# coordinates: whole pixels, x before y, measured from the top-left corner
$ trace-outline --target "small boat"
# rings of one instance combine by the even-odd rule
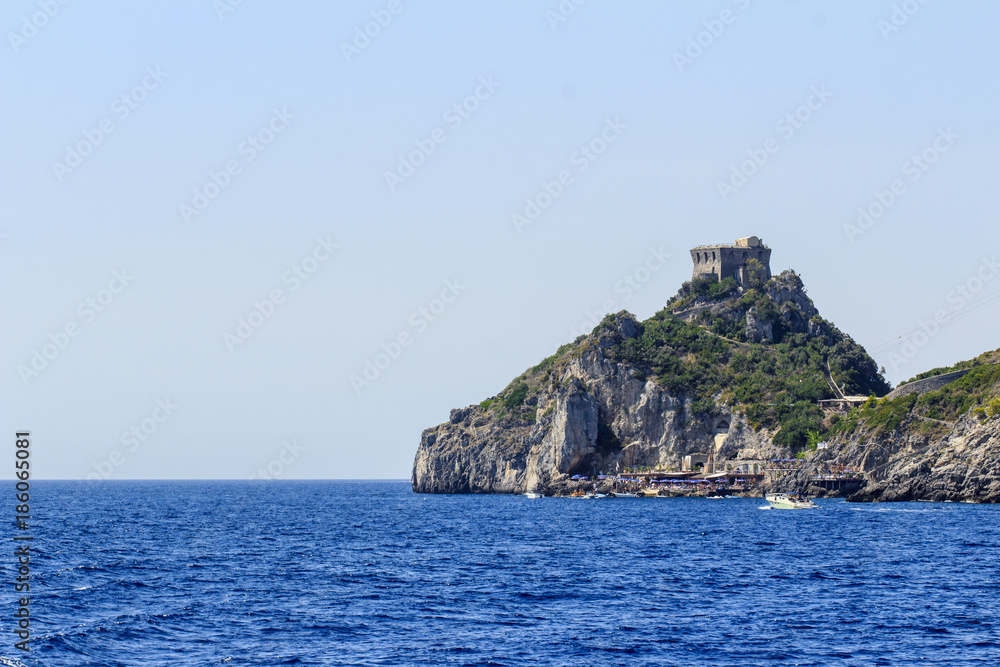
[[[766,494],[765,498],[772,509],[804,509],[817,508],[818,506],[804,495],[797,493],[779,493],[775,494]]]
[[[531,492],[527,492],[523,494],[525,498],[532,499],[543,498],[545,494],[539,493]]]
[[[638,497],[659,497],[659,489],[653,488],[645,488],[641,490],[637,493]]]
[[[616,498],[634,498],[638,496],[633,493],[619,492],[615,492],[611,495]]]

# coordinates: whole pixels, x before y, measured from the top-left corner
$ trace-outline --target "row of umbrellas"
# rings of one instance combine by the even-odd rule
[[[652,480],[652,483],[711,483],[710,480],[700,479],[690,480],[692,479],[680,480],[661,479],[663,480]],[[643,480],[628,478],[616,478],[620,481],[641,483]],[[588,476],[579,475],[575,475],[569,478],[574,481],[583,480],[587,480]],[[598,479],[606,479],[610,476],[604,475],[599,475]],[[740,482],[744,480],[736,480]]]

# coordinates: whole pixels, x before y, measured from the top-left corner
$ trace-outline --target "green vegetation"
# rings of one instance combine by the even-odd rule
[[[991,419],[1000,415],[1000,398],[995,398],[987,404],[981,407],[974,408],[973,413],[982,420]]]
[[[718,416],[721,403],[745,415],[754,428],[780,428],[774,442],[790,447],[793,452],[802,451],[826,435],[822,414],[815,402],[835,396],[826,379],[826,364],[845,393],[883,395],[890,390],[876,365],[861,346],[817,315],[810,317],[791,301],[777,305],[770,294],[801,290],[801,283],[792,272],[764,283],[760,266],[752,283],[759,287],[742,291],[731,277],[721,282],[698,280],[686,283],[666,307],[644,322],[634,322],[627,313],[606,316],[590,335],[578,338],[515,379],[495,400],[482,403],[483,408],[533,423],[538,394],[554,391],[558,383],[567,390],[577,381],[564,373],[568,364],[599,347],[606,358],[631,365],[631,377],[653,380],[668,392],[693,399],[684,420],[708,423]],[[751,344],[746,337],[746,314],[752,307],[757,321],[770,324],[774,340]],[[689,323],[672,313],[694,303],[711,308]],[[621,447],[612,430],[604,425],[599,438],[605,447]],[[621,333],[626,325],[630,338]]]
[[[700,278],[692,282],[692,292],[697,295],[710,297],[712,299],[716,299],[728,297],[737,293],[738,289],[738,284],[735,279],[730,276],[721,281],[710,280],[705,278]]]
[[[852,411],[850,415],[832,428],[834,434],[848,434],[854,431],[860,422],[864,422],[866,427],[875,434],[891,432],[897,428],[910,413],[918,397],[914,394],[892,400],[882,401],[869,399],[861,408]]]
[[[574,344],[564,344],[557,349],[556,353],[548,357],[531,369],[532,374],[537,374],[549,371],[555,366],[557,360],[564,355],[566,351],[572,348]]]
[[[522,405],[529,392],[529,387],[525,382],[520,382],[511,390],[507,394],[502,402],[505,408],[509,410],[515,410]]]
[[[699,277],[681,287],[681,292],[669,304],[673,309],[682,310],[690,306],[699,299],[706,299],[716,301],[738,294],[739,285],[734,278],[728,277],[721,282],[702,277]]]
[[[969,373],[937,390],[920,395],[912,394],[889,400],[869,399],[862,408],[856,410],[833,426],[832,432],[848,436],[863,428],[874,435],[889,433],[899,428],[910,419],[922,417],[943,422],[955,422],[970,411],[981,419],[990,419],[1000,414],[1000,365],[996,365],[998,350],[961,363],[949,368],[935,369],[912,379],[911,381],[971,367]],[[940,430],[945,426],[923,423],[916,426],[927,435]]]
[[[637,365],[672,393],[697,396],[691,409],[694,417],[706,419],[717,413],[716,397],[744,413],[755,428],[781,426],[775,442],[797,451],[808,445],[808,432],[822,432],[823,415],[815,403],[834,396],[825,376],[825,361],[829,362],[844,390],[854,393],[887,393],[888,387],[875,369],[875,364],[858,345],[841,333],[835,342],[803,333],[786,333],[781,341],[775,344],[736,345],[693,323],[684,322],[663,310],[642,324],[642,335],[637,338],[621,340],[606,350],[607,357]],[[601,326],[614,327],[613,321],[607,320]]]
[[[774,436],[773,443],[789,447],[792,452],[804,451],[810,444],[811,434],[816,434],[811,437],[818,440],[822,425],[823,413],[815,404],[805,401],[798,401],[791,404],[784,403],[777,406],[778,420],[782,429]],[[815,443],[812,443],[811,449],[815,449]]]
[[[750,259],[746,264],[747,272],[749,276],[747,281],[748,287],[759,289],[765,284],[765,280],[766,270],[762,263],[755,259]]]
[[[981,365],[994,364],[1000,364],[1000,349],[989,352],[987,352],[973,359],[962,361],[950,367],[939,367],[921,373],[914,377],[899,384],[898,387],[915,381],[948,373],[960,370],[970,369]]]

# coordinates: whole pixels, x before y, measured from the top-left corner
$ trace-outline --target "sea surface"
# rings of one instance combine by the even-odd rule
[[[529,499],[511,496],[440,496],[412,494],[408,482],[33,482],[32,487],[32,638],[29,656],[13,648],[13,546],[0,551],[3,576],[0,664],[61,666],[104,665],[734,665],[999,665],[1000,656],[1000,507],[933,503],[857,504],[821,499],[816,511],[769,511],[761,499]],[[13,502],[5,502],[4,543],[11,544]],[[12,483],[3,484],[4,498],[13,497]]]

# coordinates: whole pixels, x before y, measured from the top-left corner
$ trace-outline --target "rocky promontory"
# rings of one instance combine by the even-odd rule
[[[771,279],[753,273],[753,262],[742,286],[732,278],[716,281],[697,279],[685,284],[663,309],[642,323],[626,311],[607,316],[589,335],[584,335],[518,376],[501,392],[473,406],[452,410],[448,422],[424,430],[415,458],[411,482],[416,493],[489,493],[556,492],[568,488],[570,475],[608,473],[647,466],[663,470],[680,469],[684,456],[712,453],[717,462],[790,458],[815,443],[815,435],[828,429],[829,417],[816,405],[819,400],[844,393],[883,396],[890,388],[865,350],[819,314],[797,274],[789,270]]]

